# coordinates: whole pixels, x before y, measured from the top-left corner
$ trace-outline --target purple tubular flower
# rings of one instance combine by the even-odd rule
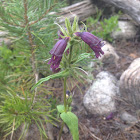
[[[48,64],[52,64],[51,65],[50,67],[53,72],[57,72],[60,71],[60,68],[58,68],[60,64],[62,57],[63,54],[65,49],[66,49],[67,43],[69,39],[69,37],[67,37],[58,41],[50,52],[50,53],[52,56],[48,63]]]
[[[102,55],[99,54],[102,54],[103,56],[104,53],[101,49],[102,46],[103,48],[104,44],[102,41],[103,40],[99,38],[88,32],[76,32],[75,35],[81,37],[82,40],[89,45],[92,50],[94,51],[97,58]]]
[[[106,117],[106,121],[107,120],[113,119],[114,115],[112,112]]]
[[[58,32],[57,33],[59,38],[57,39],[62,39],[62,37],[60,37],[65,35],[61,32],[63,31],[58,30]]]
[[[68,40],[69,42],[69,37],[65,37],[65,38],[58,41],[57,42],[53,48],[50,52],[51,55],[60,56],[58,57],[62,56],[65,49],[67,45]]]

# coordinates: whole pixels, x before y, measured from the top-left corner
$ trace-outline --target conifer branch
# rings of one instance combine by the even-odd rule
[[[27,0],[24,0],[24,9],[25,11],[24,12],[25,26],[27,26],[27,31],[30,47],[31,45],[31,55],[32,53],[31,58],[31,62],[34,75],[35,79],[35,83],[39,82],[38,81],[38,74],[36,66],[35,53],[35,46],[33,42],[32,35],[30,30],[28,17],[27,14],[27,10],[28,12],[27,7]],[[37,92],[37,87],[35,90],[35,94],[33,102],[34,103]]]
[[[28,25],[30,26],[38,22],[44,18],[53,8],[53,6],[54,8],[56,4],[55,4],[49,8],[38,20],[34,21],[33,21]]]
[[[3,21],[4,22],[7,24],[11,25],[12,26],[22,27],[22,28],[26,26],[22,25],[18,25],[5,20],[1,15],[1,18]]]
[[[3,11],[0,12],[0,17],[4,23],[5,22],[7,24],[11,25],[11,26],[24,27],[26,26],[22,25],[18,25],[9,21],[7,21],[7,16],[10,16],[11,18],[14,17],[10,14],[6,15],[8,14],[2,14],[6,12],[3,12],[6,10],[4,10],[4,6],[3,4],[1,8],[3,9]],[[5,19],[5,17],[6,17],[6,18]]]

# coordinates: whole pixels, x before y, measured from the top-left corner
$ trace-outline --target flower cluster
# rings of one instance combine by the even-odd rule
[[[58,72],[60,70],[59,66],[64,52],[66,48],[67,44],[70,39],[70,37],[61,38],[65,36],[64,35],[61,31],[58,31],[58,37],[59,35],[58,41],[50,52],[50,53],[52,56],[53,57],[49,60],[48,64],[51,64],[51,70],[54,72]],[[102,53],[103,56],[104,53],[101,48],[105,45],[104,44],[101,39],[88,32],[75,32],[74,35],[80,37],[85,43],[89,45],[90,48],[94,51],[96,58],[100,57]]]

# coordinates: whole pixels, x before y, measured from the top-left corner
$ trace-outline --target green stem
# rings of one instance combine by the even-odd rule
[[[66,97],[66,77],[64,77],[64,94],[63,92],[64,100],[64,111],[67,112],[67,108]]]
[[[67,112],[67,108],[66,95],[66,77],[64,77],[64,85],[63,90],[64,90],[63,94],[64,98],[64,111]],[[61,139],[61,137],[64,125],[64,121],[63,120],[59,134],[59,140]]]
[[[59,140],[61,139],[61,137],[64,125],[64,122],[62,122],[61,128],[59,134]]]
[[[72,50],[73,46],[71,45],[69,49],[70,50],[69,53],[69,64],[70,66],[72,55]]]

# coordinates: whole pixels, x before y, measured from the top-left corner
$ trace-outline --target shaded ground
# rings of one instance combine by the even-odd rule
[[[85,109],[82,102],[84,94],[88,89],[89,85],[90,84],[86,83],[83,85],[79,83],[75,83],[75,85],[79,85],[79,88],[80,86],[83,93],[83,94],[81,94],[79,89],[74,86],[75,87],[71,89],[72,93],[74,93],[72,107],[73,105],[73,112],[78,116],[79,122],[79,126],[80,140],[140,140],[140,122],[136,123],[137,124],[128,125],[120,119],[120,113],[123,109],[133,115],[139,119],[140,115],[138,117],[136,113],[138,109],[127,101],[127,99],[116,99],[117,108],[117,112],[113,112],[113,118],[109,120],[104,119],[108,116],[102,116],[89,114]],[[97,71],[93,72],[94,75],[98,73],[98,72],[102,70],[106,70],[110,72],[117,77],[118,81],[123,72],[126,70],[133,60],[139,57],[140,57],[140,42],[138,42],[134,39],[135,40],[127,40],[129,41],[124,40],[120,41],[120,40],[114,42],[113,45],[115,47],[116,51],[120,58],[120,59],[119,63],[117,67],[114,67],[114,66],[96,70]],[[58,80],[53,81],[49,87],[53,86],[52,92],[61,100],[62,98],[62,82]],[[72,140],[72,138],[70,134],[70,132],[67,133],[62,135],[63,136],[63,140]],[[57,137],[59,130],[58,128],[54,128],[54,133]]]

